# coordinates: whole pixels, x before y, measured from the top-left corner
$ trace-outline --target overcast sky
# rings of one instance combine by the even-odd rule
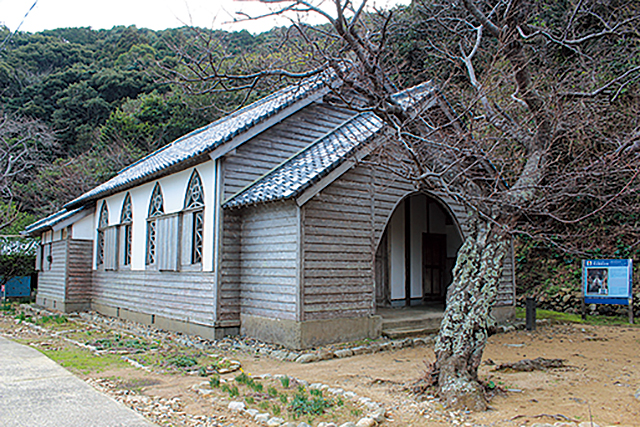
[[[254,33],[265,31],[276,25],[286,25],[286,20],[275,21],[270,19],[240,23],[231,23],[239,10],[254,16],[268,12],[267,7],[255,1],[222,0],[38,0],[0,0],[0,24],[14,31],[20,26],[20,31],[35,32],[50,29],[69,27],[90,27],[94,29],[108,29],[120,25],[159,30],[187,25],[192,25],[209,28],[219,28],[231,31],[246,29]],[[407,4],[410,0],[370,0],[371,4],[387,8],[399,3]],[[29,12],[34,2],[36,6]],[[323,0],[313,0],[317,3]]]

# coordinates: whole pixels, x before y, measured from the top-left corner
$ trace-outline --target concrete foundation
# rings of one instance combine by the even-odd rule
[[[36,296],[36,300],[35,305],[45,308],[49,310],[59,311],[63,313],[67,313],[87,311],[92,307],[89,301],[69,302],[62,301],[54,298],[46,297]]]
[[[135,322],[152,326],[159,329],[184,333],[190,335],[196,335],[206,339],[220,339],[228,335],[236,335],[240,332],[238,327],[217,327],[192,323],[185,321],[168,318],[160,315],[135,312],[127,309],[108,306],[100,304],[92,304],[91,308],[99,313],[107,316],[130,320]]]
[[[382,317],[374,316],[358,318],[345,318],[299,322],[291,320],[275,319],[252,315],[244,314],[241,317],[241,333],[269,343],[279,344],[292,349],[300,350],[333,343],[353,341],[365,338],[378,338],[382,331]]]

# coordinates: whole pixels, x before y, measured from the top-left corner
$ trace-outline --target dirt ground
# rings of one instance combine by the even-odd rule
[[[360,397],[367,397],[380,404],[387,410],[384,425],[395,426],[525,426],[537,423],[578,423],[592,421],[600,426],[640,426],[640,401],[633,396],[640,388],[640,329],[632,326],[599,326],[548,323],[539,325],[535,332],[517,330],[492,336],[485,351],[480,373],[482,379],[493,382],[501,392],[491,400],[491,410],[480,413],[450,413],[432,396],[414,396],[409,389],[424,371],[425,362],[434,358],[432,346],[411,348],[303,364],[279,361],[267,356],[237,352],[227,355],[241,362],[244,372],[254,375],[281,374],[354,392]],[[117,379],[118,387],[110,390],[110,394],[127,393],[123,389],[130,389],[138,396],[145,396],[165,402],[178,397],[181,403],[177,411],[191,416],[189,424],[174,424],[167,419],[164,425],[197,425],[197,419],[213,418],[222,425],[247,426],[257,425],[248,417],[229,411],[224,401],[214,401],[193,391],[193,386],[202,382],[203,378],[197,376],[160,374],[131,367],[81,375],[96,387]],[[538,357],[564,359],[567,367],[529,372],[508,372],[495,370],[499,364]],[[6,321],[0,323],[0,333],[14,339],[30,340],[28,329],[23,327],[16,333],[16,327]]]

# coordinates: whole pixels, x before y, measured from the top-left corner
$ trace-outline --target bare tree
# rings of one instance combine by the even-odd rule
[[[19,212],[13,205],[14,201],[13,184],[17,181],[26,180],[35,167],[44,164],[44,153],[54,145],[54,137],[48,128],[35,120],[11,117],[3,113],[0,119],[0,197],[2,204],[0,210],[0,231],[10,225],[17,219]]]
[[[449,406],[477,410],[486,409],[484,390],[477,373],[491,325],[490,314],[510,240],[517,233],[525,233],[558,245],[567,245],[572,225],[614,212],[638,213],[638,183],[640,135],[638,83],[640,79],[638,60],[640,4],[627,1],[574,0],[566,2],[519,0],[460,0],[441,4],[436,1],[415,1],[408,9],[393,12],[368,10],[365,0],[358,4],[349,0],[315,1],[263,0],[275,8],[272,13],[316,13],[325,17],[329,25],[313,27],[295,21],[285,35],[302,43],[309,59],[303,71],[286,63],[275,63],[243,73],[236,57],[221,54],[205,44],[185,58],[186,71],[181,82],[220,90],[251,90],[266,78],[301,78],[330,69],[343,81],[338,96],[350,91],[366,102],[356,107],[374,111],[388,122],[389,142],[379,151],[377,161],[415,182],[422,190],[447,195],[467,207],[471,231],[460,248],[448,294],[445,314],[435,348],[436,356],[429,379]],[[432,77],[450,105],[409,114],[390,96],[414,76]],[[399,54],[400,45],[413,51],[411,57]]]

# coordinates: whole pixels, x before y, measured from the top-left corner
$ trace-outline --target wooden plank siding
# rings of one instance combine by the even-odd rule
[[[240,255],[241,249],[241,212],[237,210],[233,211],[225,210],[223,214],[222,252],[219,278],[220,282],[218,297],[218,314],[217,321],[220,326],[229,327],[240,326],[240,283],[241,279],[240,275],[241,267]]]
[[[140,313],[160,315],[170,319],[208,326],[214,326],[215,312],[215,273],[201,272],[183,272],[133,271],[129,270],[115,271],[97,271],[93,272],[93,283],[92,302],[116,308],[121,308]]]
[[[325,104],[312,104],[259,135],[237,148],[235,153],[229,155],[225,158],[224,189],[224,201],[229,198],[318,139],[334,129],[356,114],[354,112]]]
[[[279,319],[296,320],[298,280],[297,274],[298,248],[298,209],[294,202],[261,205],[244,209],[241,234],[240,281],[241,313]]]
[[[367,166],[359,166],[349,171],[318,194],[304,205],[304,229],[303,255],[304,259],[303,317],[305,321],[338,318],[360,317],[373,314],[374,306],[373,267],[372,192],[372,169]]]
[[[67,258],[67,240],[61,240],[51,243],[51,265],[50,269],[45,269],[39,272],[38,279],[38,298],[51,299],[64,302],[65,297]],[[47,260],[43,260],[43,263],[47,264]]]
[[[93,249],[93,240],[86,240],[70,239],[68,243],[67,280],[66,287],[66,303],[78,303],[89,302],[91,299],[92,273]]]

